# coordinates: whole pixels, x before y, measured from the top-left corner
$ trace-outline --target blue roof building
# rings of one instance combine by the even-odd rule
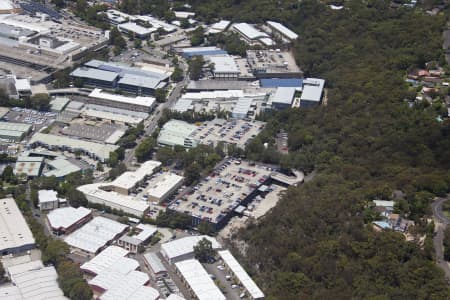
[[[298,78],[262,78],[264,79],[260,79],[260,83],[261,87],[266,88],[289,87],[296,87],[301,88],[303,85],[303,80]]]

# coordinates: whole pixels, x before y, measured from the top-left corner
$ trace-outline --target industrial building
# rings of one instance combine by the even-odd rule
[[[134,111],[147,113],[151,111],[156,103],[154,97],[148,97],[140,96],[132,97],[114,94],[104,92],[100,89],[96,88],[89,94],[89,98],[88,102],[92,104],[105,106]]]
[[[226,20],[222,20],[218,22],[211,25],[207,31],[207,34],[214,34],[226,31],[229,26],[231,22]]]
[[[69,207],[65,207],[56,209],[48,213],[46,217],[52,232],[57,235],[69,234],[76,230],[85,224],[92,219],[92,214],[91,210],[81,206],[77,208]]]
[[[121,194],[114,191],[106,191],[102,189],[104,183],[95,183],[78,187],[77,190],[83,193],[89,202],[98,204],[106,206],[110,208],[140,217],[144,216],[149,210],[149,206],[147,203],[128,195]]]
[[[109,144],[105,144],[77,139],[72,138],[63,136],[53,135],[54,134],[35,133],[29,141],[28,145],[32,147],[36,146],[40,146],[44,147],[48,149],[55,149],[66,150],[71,152],[80,151],[86,155],[87,155],[104,163],[109,157],[110,153],[115,151],[119,146]]]
[[[70,247],[75,248],[90,254],[96,254],[104,247],[124,233],[128,226],[106,218],[98,216],[94,218],[86,224],[69,235],[65,239],[65,241]]]
[[[27,224],[14,199],[12,198],[0,199],[0,236],[2,237],[0,240],[0,254],[3,255],[22,253],[35,248],[35,240]]]
[[[157,227],[152,225],[144,224],[139,224],[133,228],[136,234],[131,235],[127,234],[119,238],[117,242],[117,245],[123,248],[132,253],[138,253],[139,247],[144,244],[148,243],[151,238],[157,231]]]
[[[289,108],[292,106],[297,88],[293,87],[279,87],[275,92],[270,98],[269,102],[272,109],[277,109],[277,110]]]
[[[59,112],[63,111],[70,101],[70,99],[66,97],[57,97],[50,102],[51,110],[51,111],[59,113]]]
[[[148,201],[155,202],[164,202],[172,195],[183,185],[184,177],[177,175],[173,173],[164,173],[163,175],[157,176],[150,181],[148,187],[147,193],[148,197]]]
[[[139,268],[139,262],[126,256],[129,252],[117,246],[110,246],[101,252],[91,260],[80,267],[87,274],[94,277],[88,281],[89,285],[93,288],[96,298],[103,300],[114,300],[118,299],[125,300],[155,300],[159,298],[159,293],[154,289],[148,286],[149,278],[147,274],[136,270]]]
[[[226,300],[226,298],[200,263],[200,262],[194,259],[190,259],[175,263],[176,271],[180,276],[183,282],[188,288],[190,292],[193,299],[204,300]]]
[[[316,106],[320,104],[322,100],[324,87],[326,81],[322,79],[312,78],[307,78],[303,80],[303,87],[302,94],[300,98],[300,107],[306,108]]]
[[[179,51],[182,56],[187,59],[196,56],[208,56],[223,55],[227,55],[228,53],[220,48],[213,46],[209,46],[207,47],[197,47],[181,48]]]
[[[150,272],[151,277],[155,280],[158,278],[161,278],[167,276],[167,270],[162,262],[158,256],[157,253],[153,252],[148,252],[150,253],[145,253],[143,256],[145,264]]]
[[[248,274],[231,253],[229,250],[218,251],[219,256],[222,260],[224,264],[226,269],[230,271],[234,280],[239,284],[241,284],[244,288],[249,297],[249,299],[256,300],[264,299],[264,294]]]
[[[80,186],[77,189],[84,194],[89,202],[104,205],[117,210],[121,210],[125,212],[136,216],[141,217],[148,211],[149,205],[145,202],[141,201],[130,195],[133,192],[135,192],[137,187],[142,183],[151,175],[159,169],[161,163],[156,161],[147,161],[140,166],[140,168],[133,172],[129,171],[124,173],[111,182],[96,183]]]
[[[158,31],[158,29],[154,27],[146,28],[148,27],[141,26],[133,22],[126,22],[128,23],[123,23],[118,25],[117,28],[122,32],[128,34],[132,36],[140,39],[144,39],[148,38],[151,34]]]
[[[6,272],[11,281],[11,285],[4,285],[0,286],[0,298],[7,300],[28,300],[32,299],[37,300],[69,300],[69,298],[65,297],[63,292],[59,286],[58,281],[58,274],[53,266],[44,266],[43,262],[39,260],[35,260],[19,264],[6,268]]]
[[[64,20],[59,21],[51,20],[44,16],[35,17],[30,15],[22,14],[11,14],[5,16],[0,19],[0,38],[2,46],[0,49],[0,60],[8,69],[14,69],[17,76],[23,78],[30,78],[32,83],[45,83],[51,80],[53,72],[72,66],[74,62],[78,60],[90,51],[94,51],[106,45],[108,41],[108,37],[101,31],[95,28],[86,26],[81,27],[77,25]],[[35,2],[27,4],[22,2],[25,7],[34,7],[40,4]]]
[[[231,117],[237,119],[243,119],[247,118],[251,107],[253,102],[253,99],[249,98],[240,98],[237,102],[233,109],[231,113]]]
[[[272,50],[247,50],[247,62],[254,75],[258,78],[302,78],[303,73],[297,65],[294,57],[291,52],[270,49]]]
[[[175,120],[171,120],[164,124],[159,133],[157,140],[158,146],[168,146],[172,147],[178,145],[188,148],[196,147],[199,142],[195,140],[188,137],[196,130],[196,126],[183,121]]]
[[[99,105],[93,104],[86,104],[81,112],[82,116],[83,116],[89,119],[112,121],[115,123],[121,123],[127,125],[135,126],[144,120],[148,118],[148,113],[136,111],[134,111],[127,109],[121,109],[108,106]]]
[[[285,39],[291,42],[297,39],[298,35],[294,32],[282,24],[278,22],[272,21],[266,21],[267,25],[271,28],[273,34],[278,37]]]
[[[8,122],[6,122],[0,121],[0,139],[10,142],[19,142],[27,135],[31,132],[32,125],[28,124]]]
[[[198,236],[189,236],[165,243],[161,245],[161,254],[166,261],[171,264],[185,260],[190,259],[194,257],[194,247],[204,238],[208,239],[212,244],[213,249],[220,249],[221,245],[217,241],[216,239],[205,235]]]
[[[160,73],[146,70],[119,63],[99,61],[100,60],[91,60],[71,73],[71,76],[75,79],[82,80],[84,84],[91,86],[112,89],[119,89],[124,92],[139,95],[152,95],[156,89],[165,87],[168,83],[169,75],[164,73]]]
[[[57,196],[57,192],[53,190],[39,190],[38,193],[38,199],[39,203],[38,205],[41,211],[45,211],[52,210],[58,208],[60,203],[60,199]],[[66,201],[64,198],[63,200],[64,204]]]
[[[207,59],[210,62],[208,63],[213,64],[212,72],[215,79],[228,79],[232,80],[238,78],[240,74],[240,71],[233,57],[228,55],[216,55],[214,56],[208,56]]]
[[[27,178],[32,178],[39,177],[41,174],[43,168],[44,158],[42,157],[32,157],[25,155],[20,155],[17,159],[15,164],[14,171],[13,171],[16,176],[24,174]]]
[[[51,160],[46,160],[45,162],[47,170],[44,171],[42,175],[46,177],[49,177],[54,176],[58,179],[61,179],[70,174],[81,171],[82,169],[77,165],[73,163],[65,157],[56,157],[55,159]]]
[[[260,42],[260,40],[266,38],[266,39],[270,38],[269,35],[257,29],[253,25],[246,23],[237,23],[232,25],[232,29],[239,33],[243,38],[246,42],[251,43]]]

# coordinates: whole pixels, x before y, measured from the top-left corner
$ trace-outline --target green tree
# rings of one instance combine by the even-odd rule
[[[42,259],[44,263],[52,263],[53,265],[57,265],[59,261],[64,259],[65,255],[69,254],[69,247],[66,243],[61,240],[57,239],[50,239],[45,248],[45,252],[44,250],[43,253]]]
[[[165,90],[161,88],[157,88],[155,91],[155,98],[158,103],[162,103],[166,101],[166,92]]]
[[[174,70],[171,76],[171,80],[175,82],[179,82],[183,80],[184,77],[182,69],[178,66],[175,66]]]
[[[142,162],[151,158],[151,153],[152,155],[155,145],[156,147],[156,141],[151,137],[147,137],[149,138],[145,138],[136,148],[135,151],[135,155],[138,162]]]
[[[31,104],[32,108],[36,109],[40,111],[48,111],[50,107],[50,98],[48,94],[34,94],[31,98]]]
[[[192,33],[190,39],[192,47],[193,46],[197,46],[201,45],[204,41],[204,30],[202,26],[198,26]]]
[[[2,180],[8,182],[10,182],[13,178],[14,176],[13,167],[9,165],[7,165],[4,169],[2,173]]]
[[[201,178],[201,170],[202,170],[199,164],[194,162],[195,163],[193,163],[186,167],[184,174],[185,178],[185,183],[188,185],[190,185],[194,183]]]
[[[191,79],[193,80],[197,80],[201,78],[202,74],[202,70],[205,62],[202,56],[196,56],[192,58],[191,58],[188,63],[189,65],[189,74]]]
[[[205,263],[211,261],[211,259],[213,259],[215,255],[215,251],[212,246],[212,242],[206,238],[204,238],[199,241],[197,245],[194,246],[194,252],[195,258],[199,260],[200,262]]]

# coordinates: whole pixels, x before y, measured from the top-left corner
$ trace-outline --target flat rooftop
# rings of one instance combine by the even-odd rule
[[[254,73],[261,73],[290,74],[288,73],[300,74],[302,73],[296,62],[294,57],[291,52],[283,51],[272,50],[247,50],[247,61],[250,67]]]
[[[245,161],[235,161],[229,160],[223,164],[220,165],[207,177],[202,180],[194,189],[194,193],[186,196],[186,200],[175,200],[168,208],[214,223],[218,223],[222,218],[233,210],[249,195],[266,181],[269,177],[272,171],[265,167],[251,164]]]
[[[0,200],[0,250],[1,252],[20,247],[34,245],[35,241],[33,236],[27,224],[14,199],[12,198],[5,198]]]

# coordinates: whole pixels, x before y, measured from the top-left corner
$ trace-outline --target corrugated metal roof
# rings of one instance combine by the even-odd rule
[[[101,70],[97,69],[89,68],[81,67],[83,68],[78,68],[71,73],[70,75],[74,77],[78,77],[104,81],[113,82],[118,76],[118,74],[114,72]]]
[[[303,84],[303,83],[302,79],[296,78],[263,78],[265,79],[260,79],[260,81],[261,87],[265,88],[282,87],[297,87],[301,88]]]
[[[294,32],[282,24],[277,22],[271,21],[267,21],[268,26],[269,25],[278,31],[286,37],[291,40],[294,40],[298,38],[298,35]]]
[[[272,97],[272,103],[277,103],[289,105],[292,103],[296,91],[296,87],[278,87],[275,93]]]

